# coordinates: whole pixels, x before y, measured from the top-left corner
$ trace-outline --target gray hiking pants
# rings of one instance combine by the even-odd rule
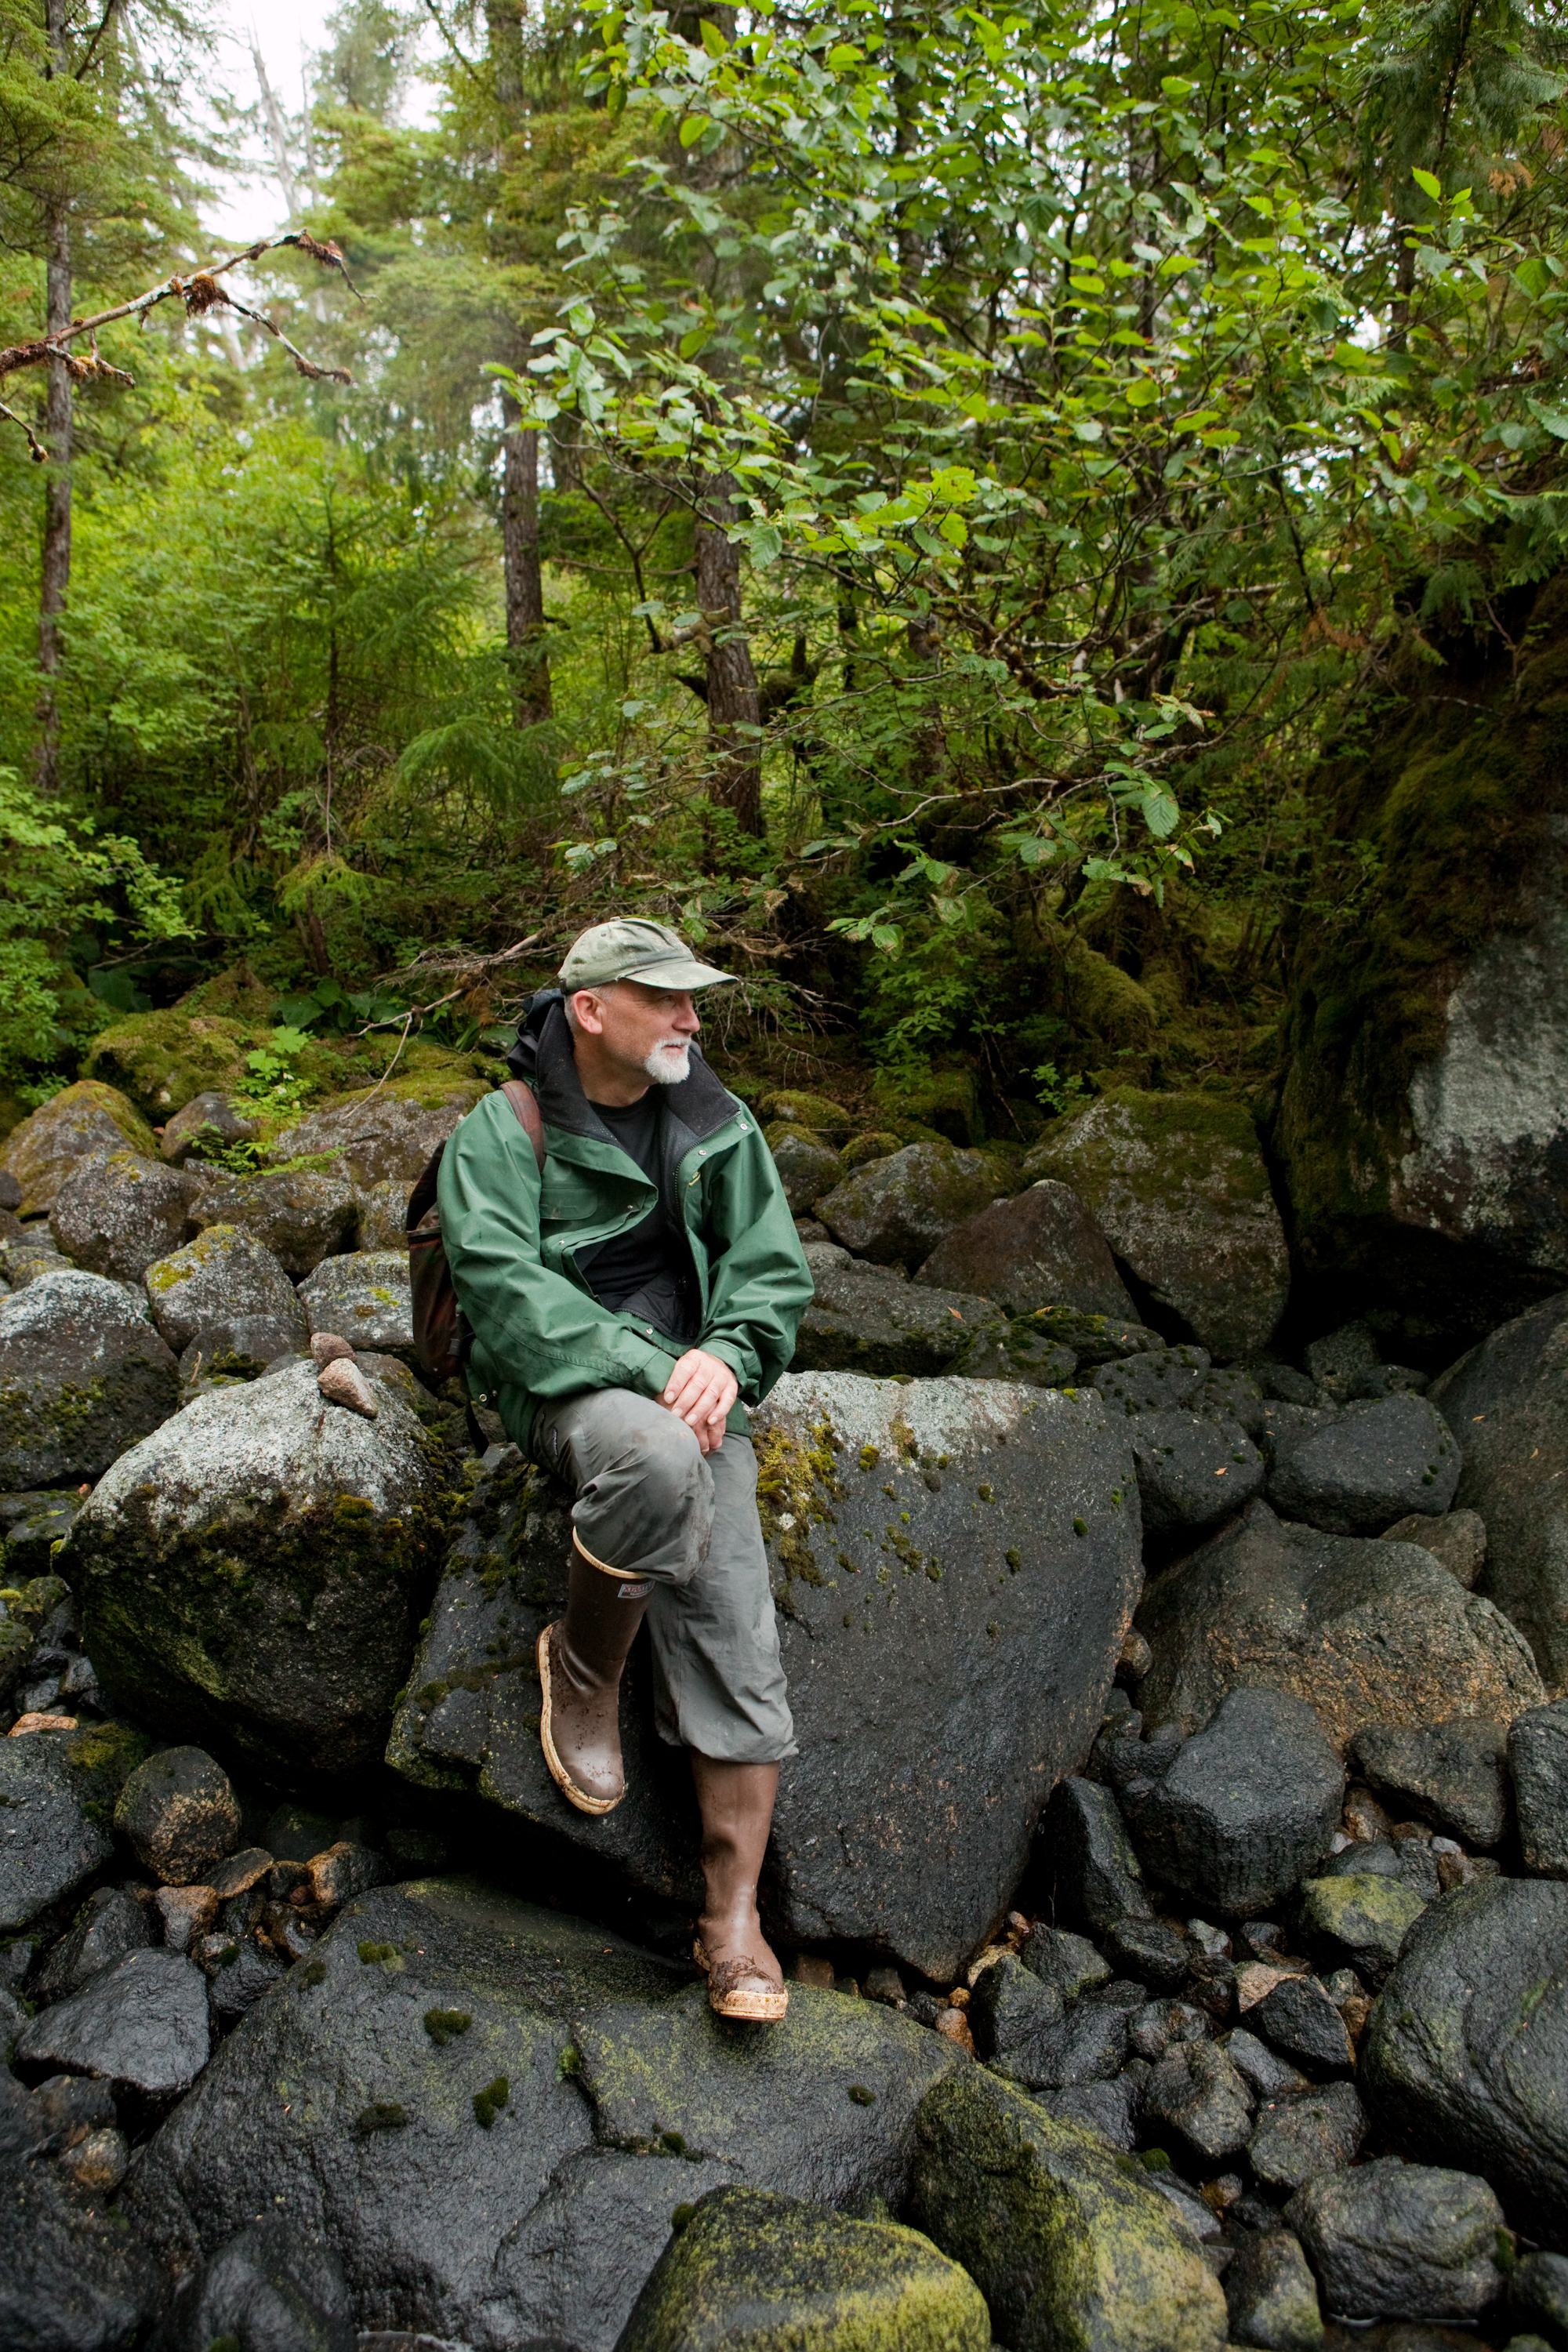
[[[665,1408],[635,1391],[615,1388],[585,1392],[540,1409],[532,1430],[532,1456],[577,1490],[572,1517],[579,1546],[593,1562],[652,1581],[647,1617],[655,1663],[656,1721],[661,1738],[721,1761],[772,1762],[796,1752],[756,1502],[756,1460],[751,1440],[730,1433],[718,1450],[703,1457],[692,1430]]]

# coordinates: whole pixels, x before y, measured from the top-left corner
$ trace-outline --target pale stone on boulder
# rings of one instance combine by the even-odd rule
[[[85,1159],[128,1150],[150,1160],[157,1157],[157,1144],[151,1129],[127,1097],[110,1086],[89,1080],[66,1087],[13,1129],[0,1149],[0,1169],[14,1178],[22,1191],[16,1207],[26,1215],[47,1208]]]
[[[83,1605],[86,1647],[103,1686],[122,1695],[129,1710],[173,1737],[188,1736],[283,1773],[345,1771],[375,1760],[384,1744],[395,1694],[405,1678],[440,1529],[440,1478],[434,1448],[413,1411],[384,1383],[374,1422],[332,1407],[318,1393],[316,1366],[307,1360],[264,1381],[205,1394],[121,1461],[95,1489],[75,1521],[62,1570]]]
[[[1244,1107],[1221,1097],[1194,1094],[1153,1094],[1124,1088],[1103,1096],[1083,1111],[1056,1123],[1023,1162],[1026,1178],[1054,1178],[1080,1195],[1113,1250],[1162,1304],[1184,1318],[1199,1343],[1222,1359],[1250,1355],[1264,1349],[1285,1305],[1290,1272],[1285,1236],[1251,1117]]]
[[[1312,1704],[1340,1751],[1365,1726],[1413,1727],[1459,1717],[1505,1723],[1546,1696],[1529,1649],[1513,1623],[1489,1601],[1464,1590],[1430,1553],[1414,1545],[1334,1536],[1278,1519],[1265,1503],[1255,1499],[1238,1521],[1152,1585],[1137,1620],[1154,1659],[1137,1688],[1145,1724],[1173,1724],[1189,1732],[1208,1722],[1228,1690],[1251,1685],[1290,1692]]]

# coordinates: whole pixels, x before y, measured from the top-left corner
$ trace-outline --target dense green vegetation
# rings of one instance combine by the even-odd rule
[[[1255,1087],[1272,1068],[1292,941],[1356,921],[1380,852],[1344,825],[1343,763],[1471,635],[1513,650],[1531,589],[1562,562],[1568,52],[1551,10],[1510,0],[948,9],[937,5],[443,7],[437,116],[421,131],[397,123],[416,8],[348,0],[330,21],[290,226],[342,250],[348,273],[279,247],[222,281],[348,385],[299,373],[260,327],[194,288],[73,346],[85,369],[1,360],[0,507],[0,1083],[17,1109],[74,1076],[95,1029],[245,963],[291,1032],[400,1039],[411,1007],[447,1045],[481,1043],[575,929],[614,906],[675,920],[749,979],[729,1017],[758,1071],[870,1084],[889,1114],[1016,1137],[1101,1084]],[[66,0],[0,0],[0,278],[14,340],[113,305],[203,261],[195,194],[210,162],[181,107],[202,67],[202,29],[168,0],[79,12]],[[58,567],[61,401],[70,432],[68,586],[49,604]]]

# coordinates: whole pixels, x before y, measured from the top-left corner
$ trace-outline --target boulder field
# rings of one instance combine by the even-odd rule
[[[495,1424],[417,1374],[400,1204],[426,1157],[484,1089],[471,1069],[436,1063],[283,1120],[246,1102],[241,1024],[154,1015],[104,1033],[89,1076],[22,1123],[0,1160],[0,2345],[155,2352],[1337,2352],[1568,2351],[1568,1644],[1558,1510],[1566,1296],[1534,1302],[1436,1377],[1390,1360],[1365,1323],[1287,1339],[1285,1232],[1249,1118],[1216,1098],[1111,1093],[1052,1126],[1030,1155],[874,1127],[804,1091],[761,1103],[817,1286],[791,1370],[752,1417],[759,1498],[800,1751],[784,1764],[762,1905],[792,1981],[782,2029],[721,2023],[689,1960],[697,1823],[684,1759],[658,1740],[641,1643],[621,1694],[629,1801],[598,1820],[564,1806],[540,1757],[534,1640],[563,1601],[570,1500]]]

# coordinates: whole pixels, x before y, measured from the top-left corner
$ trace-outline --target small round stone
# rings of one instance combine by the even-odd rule
[[[115,1808],[115,1827],[127,1840],[142,1864],[163,1884],[183,1886],[206,1880],[216,1864],[237,1848],[241,1811],[227,1776],[210,1756],[196,1747],[170,1748],[154,1755],[128,1777]]]

